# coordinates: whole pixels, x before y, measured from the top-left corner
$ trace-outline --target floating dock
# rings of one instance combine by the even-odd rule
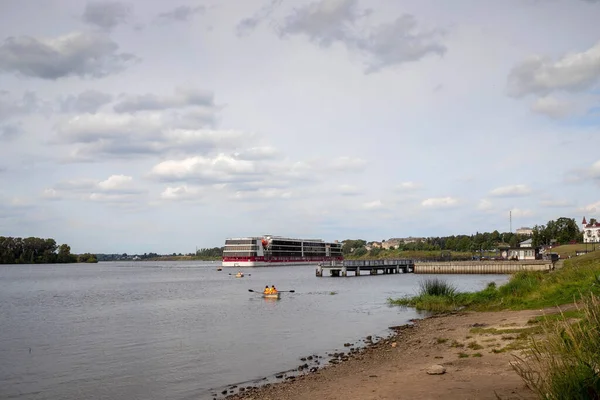
[[[324,271],[329,271],[330,276],[338,277],[340,276],[344,277],[348,276],[348,271],[352,272],[354,276],[360,276],[362,271],[369,271],[369,275],[388,274],[408,273],[413,271],[415,265],[413,260],[405,259],[397,259],[393,260],[387,259],[380,259],[376,260],[345,260],[342,262],[337,261],[325,262],[319,264],[316,270],[316,277],[322,277]]]

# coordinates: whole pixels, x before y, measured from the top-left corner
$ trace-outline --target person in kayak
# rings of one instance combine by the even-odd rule
[[[278,293],[278,292],[274,285],[273,284],[270,290],[272,294],[274,294]]]
[[[271,293],[271,289],[267,286],[269,285],[266,285],[264,291],[263,289],[263,294],[269,294]]]

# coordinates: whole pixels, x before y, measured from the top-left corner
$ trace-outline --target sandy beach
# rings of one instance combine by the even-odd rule
[[[394,334],[353,353],[345,355],[346,360],[294,378],[284,376],[281,382],[260,387],[230,388],[228,400],[255,399],[268,400],[335,399],[359,400],[376,399],[503,399],[532,399],[537,398],[512,368],[510,363],[515,360],[513,354],[520,354],[523,341],[517,337],[522,329],[532,329],[535,325],[527,322],[532,318],[558,310],[535,310],[491,312],[463,312],[417,320],[410,326],[397,327]]]

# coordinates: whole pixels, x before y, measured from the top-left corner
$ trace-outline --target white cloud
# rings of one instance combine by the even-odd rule
[[[397,186],[397,190],[403,192],[414,191],[423,188],[423,184],[411,181],[405,181],[407,182],[403,182],[398,185]]]
[[[524,209],[513,208],[511,211],[512,219],[517,218],[532,217],[534,214],[531,210],[527,209],[522,210]]]
[[[548,57],[537,55],[530,56],[512,69],[508,77],[508,91],[511,96],[520,97],[529,94],[540,94],[544,95],[554,91],[578,92],[590,88],[597,83],[600,76],[600,41],[589,49],[581,52],[572,52],[564,55],[559,59],[554,61]]]
[[[591,203],[584,206],[579,209],[579,211],[587,212],[595,215],[600,213],[600,201],[596,201],[598,202]]]
[[[131,176],[119,175],[112,175],[107,179],[98,183],[98,187],[104,190],[109,191],[116,191],[127,190],[131,186],[133,179]]]
[[[568,116],[572,111],[572,105],[567,102],[561,101],[551,96],[545,96],[537,99],[530,107],[533,112],[545,115],[551,118],[559,119]]]
[[[94,90],[86,90],[75,96],[71,95],[61,101],[60,107],[63,112],[86,113],[95,113],[103,106],[109,103],[112,99],[113,95]]]
[[[336,188],[336,192],[342,195],[347,196],[352,196],[357,195],[362,193],[362,192],[358,187],[353,185],[343,184],[344,185],[340,185]]]
[[[232,150],[257,141],[256,137],[253,133],[231,130],[193,129],[178,129],[168,128],[178,123],[162,113],[157,112],[138,116],[127,114],[103,114],[105,113],[79,115],[63,121],[57,124],[55,142],[74,145],[71,158],[75,160],[88,160],[98,161],[106,157],[143,156],[151,154],[163,154],[174,151],[186,153],[206,153],[217,150]]]
[[[139,187],[131,176],[120,174],[116,174],[108,177],[107,179],[101,180],[86,178],[80,178],[59,182],[52,187],[44,190],[43,197],[49,199],[82,199],[100,202],[133,202],[147,191]]]
[[[572,207],[573,205],[574,204],[570,201],[566,200],[544,200],[540,201],[540,207],[555,208]]]
[[[58,191],[52,188],[46,188],[42,193],[42,197],[46,199],[53,200],[63,199],[62,198],[62,197]]]
[[[574,169],[568,172],[566,178],[567,182],[575,183],[586,182],[595,182],[600,185],[600,160],[594,162],[591,166],[586,168]]]
[[[526,196],[532,193],[532,191],[527,185],[523,184],[518,184],[516,185],[512,185],[500,187],[494,189],[490,191],[489,195],[496,197],[515,197]]]
[[[376,209],[380,209],[384,207],[383,202],[382,204],[381,200],[376,200],[362,204],[365,209],[372,209],[370,210]]]
[[[343,156],[335,159],[330,163],[330,168],[336,170],[342,171],[346,171],[359,172],[364,171],[367,165],[367,161],[364,158]]]
[[[171,187],[166,187],[164,191],[160,195],[161,198],[167,200],[185,200],[196,199],[200,198],[201,194],[201,190],[198,188],[190,187],[184,184],[179,186]]]
[[[493,204],[490,200],[486,199],[481,199],[478,204],[477,207],[478,210],[483,211],[489,211],[493,209],[494,208]]]
[[[273,199],[289,199],[293,197],[292,191],[275,188],[262,188],[254,191],[239,191],[234,194],[233,198],[237,200],[250,200]]]
[[[142,111],[150,111],[163,110],[173,108],[181,108],[190,106],[215,107],[214,100],[214,94],[210,91],[191,88],[176,88],[173,96],[160,96],[152,94],[134,95],[123,95],[121,100],[114,106],[114,110],[118,113],[128,113]]]
[[[435,209],[436,208],[448,208],[458,206],[459,202],[457,198],[449,197],[443,197],[439,198],[431,198],[425,199],[420,203],[423,207]]]
[[[165,181],[182,181],[186,180],[204,183],[223,183],[246,179],[253,176],[259,176],[261,172],[258,167],[253,161],[241,160],[222,154],[220,154],[213,158],[199,156],[186,158],[181,160],[172,160],[164,161],[154,166],[151,171],[151,176],[157,179]]]

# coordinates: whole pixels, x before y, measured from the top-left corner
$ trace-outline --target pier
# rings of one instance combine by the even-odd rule
[[[413,260],[405,259],[379,259],[377,260],[345,260],[341,262],[337,261],[323,262],[318,265],[316,272],[316,277],[322,277],[324,271],[329,271],[329,275],[335,277],[348,277],[348,270],[354,274],[349,276],[361,276],[361,271],[369,271],[369,275],[377,275],[381,273],[382,275],[414,272],[414,264]]]
[[[524,271],[550,271],[554,269],[554,265],[552,261],[546,260],[525,260],[521,261],[477,261],[421,262],[416,263],[414,267],[414,273],[419,274],[509,274]]]
[[[522,271],[550,271],[554,269],[554,262],[547,260],[498,261],[451,261],[429,262],[416,262],[410,259],[379,259],[375,260],[350,260],[323,262],[318,265],[315,273],[317,277],[321,277],[329,270],[329,276],[335,277],[360,276],[362,271],[369,271],[369,275],[384,275],[404,273],[429,274],[510,274]]]

